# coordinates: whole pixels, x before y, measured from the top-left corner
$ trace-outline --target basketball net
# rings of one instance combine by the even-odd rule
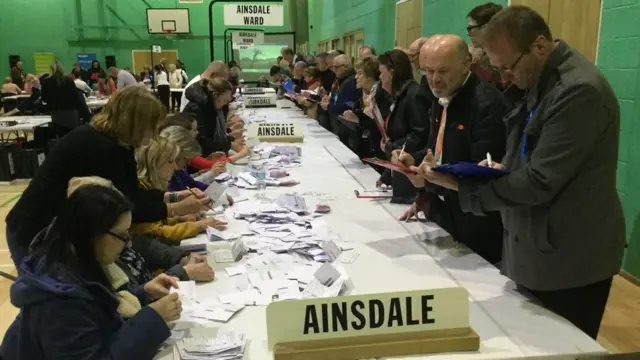
[[[173,38],[173,34],[174,35],[172,30],[163,30],[165,38],[168,40],[170,40]]]

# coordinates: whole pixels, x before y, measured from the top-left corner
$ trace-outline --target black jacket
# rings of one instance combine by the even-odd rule
[[[333,82],[334,82],[336,77],[335,73],[332,70],[328,69],[320,72],[320,77],[322,86],[326,92],[327,94],[332,90]]]
[[[83,125],[65,135],[50,152],[30,183],[16,204],[6,217],[8,231],[12,233],[17,243],[27,248],[37,233],[50,224],[67,197],[68,183],[72,177],[99,176],[112,181],[113,185],[135,204],[133,215],[133,222],[153,222],[166,219],[167,215],[166,205],[163,201],[163,191],[143,191],[138,188],[137,168],[133,149],[124,147],[118,144],[117,140],[100,132],[90,125]]]
[[[506,131],[503,119],[511,109],[509,102],[493,84],[480,80],[473,72],[457,94],[453,97],[448,106],[443,143],[442,164],[460,161],[477,163],[485,159],[488,152],[494,161],[500,162],[505,153]],[[461,209],[457,192],[428,183],[425,188],[426,194],[420,194],[429,201],[431,219],[453,236],[454,240],[462,243],[491,263],[498,263],[502,255],[502,226],[499,212],[491,212],[482,217],[464,213]],[[431,128],[428,144],[428,149],[435,149],[443,107],[434,99],[430,118]],[[414,154],[416,162],[421,162],[426,152],[420,151]]]
[[[223,109],[219,110],[215,108],[212,95],[201,84],[196,83],[186,89],[185,95],[189,102],[183,111],[196,119],[199,134],[197,138],[202,150],[202,155],[206,157],[212,153],[217,151],[221,151],[227,153],[230,149],[233,138],[226,134],[226,125],[220,128],[218,121],[222,121],[226,124],[226,116]],[[225,119],[217,119],[222,116]]]
[[[426,95],[415,81],[411,80],[405,84],[396,97],[394,105],[388,118],[386,131],[389,138],[385,147],[385,154],[390,160],[392,151],[398,149],[405,147],[405,151],[412,153],[425,148],[427,141],[429,130],[429,122],[428,118],[429,114],[430,102]],[[413,186],[406,176],[400,173],[393,172],[391,175],[391,184],[393,188],[393,195],[392,202],[409,204],[413,202],[417,193],[417,189]],[[383,176],[382,181],[386,183],[387,176]]]
[[[75,85],[74,81],[67,76],[64,76],[59,83],[56,77],[48,77],[41,80],[42,94],[41,93],[42,99],[47,105],[49,110],[53,112],[57,111],[76,110],[79,116],[87,121],[91,119],[91,114],[86,103],[86,101],[81,91]]]
[[[362,100],[359,107],[353,111],[358,117],[359,121],[357,126],[358,128],[358,136],[357,153],[360,158],[374,157],[383,159],[387,156],[380,148],[380,143],[382,136],[375,120],[365,114]],[[383,120],[389,115],[392,101],[389,94],[378,85],[372,89],[374,98]]]

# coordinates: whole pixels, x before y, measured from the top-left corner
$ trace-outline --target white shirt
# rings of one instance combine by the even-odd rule
[[[184,110],[186,106],[189,102],[186,97],[186,92],[189,87],[190,86],[200,81],[201,77],[199,74],[189,81],[189,82],[186,86],[181,98],[181,103],[180,112],[184,111]]]
[[[158,73],[155,73],[154,79],[156,83],[156,86],[169,85],[170,85],[168,79],[167,73],[163,71],[162,71]]]
[[[128,86],[138,85],[138,83],[134,77],[129,72],[124,70],[120,70],[118,73],[117,78],[117,90],[123,89],[124,88]]]

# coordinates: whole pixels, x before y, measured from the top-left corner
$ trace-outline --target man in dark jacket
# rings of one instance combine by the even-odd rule
[[[322,87],[326,93],[330,92],[334,81],[336,76],[330,67],[331,64],[328,64],[329,56],[325,51],[316,55],[316,61],[318,69],[320,72],[320,76]]]
[[[508,113],[510,106],[499,90],[490,84],[482,81],[469,70],[470,58],[467,45],[460,37],[453,35],[445,35],[428,47],[426,56],[425,67],[431,91],[439,98],[433,101],[430,122],[431,122],[428,148],[433,150],[438,162],[444,164],[460,161],[477,163],[486,158],[486,154],[490,153],[495,160],[501,159],[505,151],[505,128],[502,119]],[[488,213],[487,216],[477,216],[463,212],[456,192],[429,183],[421,191],[416,201],[401,219],[407,220],[415,215],[418,210],[422,210],[439,225],[452,235],[455,241],[462,243],[491,263],[499,263],[502,252],[502,228],[499,212]],[[396,151],[395,158],[401,157],[407,165],[425,158],[426,151],[403,155]]]
[[[25,76],[23,68],[23,64],[22,61],[18,61],[15,65],[11,70],[11,76],[12,82],[22,89],[24,89],[24,80]]]
[[[501,211],[505,232],[502,271],[517,284],[519,289],[549,309],[566,318],[591,337],[596,339],[614,275],[619,272],[625,245],[625,225],[621,204],[616,188],[620,115],[617,99],[605,77],[593,64],[563,41],[554,41],[548,26],[540,15],[527,7],[512,6],[497,13],[483,30],[483,42],[492,64],[501,70],[504,76],[522,89],[528,89],[527,101],[506,119],[508,139],[503,165],[492,165],[508,169],[510,174],[485,184],[463,181],[433,172],[428,164],[421,164],[419,173],[430,182],[458,191],[462,209],[466,212],[480,215],[488,211]]]
[[[339,55],[333,59],[333,69],[336,74],[336,79],[334,82],[330,95],[324,99],[321,104],[322,109],[327,111],[330,121],[331,131],[336,134],[345,145],[348,145],[349,133],[350,130],[339,123],[338,116],[343,114],[347,110],[351,110],[355,108],[362,95],[356,86],[355,73],[347,56],[343,55]]]

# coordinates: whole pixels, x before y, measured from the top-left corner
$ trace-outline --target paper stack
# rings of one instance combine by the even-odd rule
[[[174,348],[174,358],[182,360],[234,360],[243,358],[246,341],[245,335],[231,331],[220,331],[216,338],[212,339],[207,337],[197,337],[185,338],[178,341]]]

